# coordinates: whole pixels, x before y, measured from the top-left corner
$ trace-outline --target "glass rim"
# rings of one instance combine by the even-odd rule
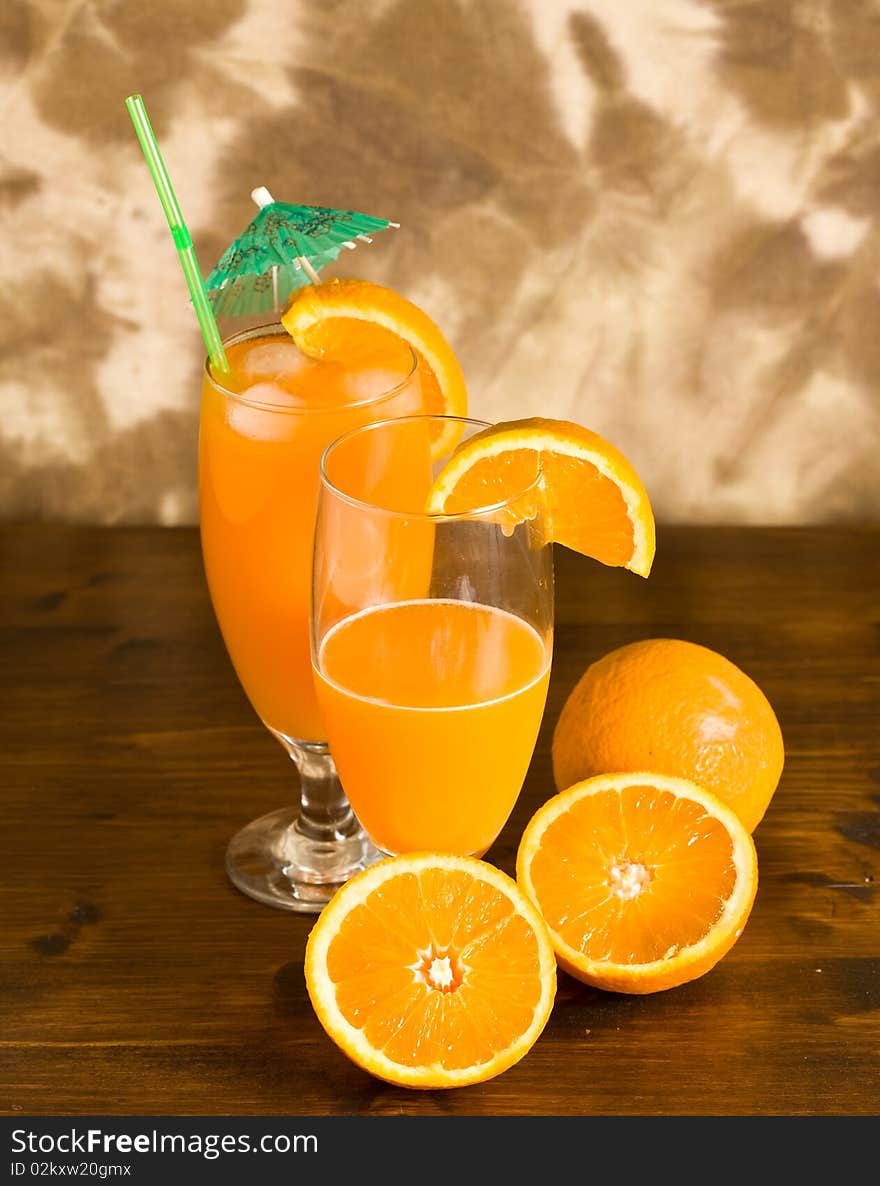
[[[406,344],[412,359],[412,366],[406,376],[397,383],[376,395],[363,399],[329,407],[295,407],[247,398],[246,394],[237,392],[225,386],[213,370],[210,358],[205,358],[203,367],[206,378],[213,388],[224,397],[258,410],[291,415],[310,415],[327,414],[354,408],[364,408],[392,398],[412,382],[419,369],[418,355],[414,349]],[[224,348],[255,337],[285,334],[289,341],[294,342],[279,320],[265,323],[239,331],[223,339]]]
[[[327,474],[327,461],[333,451],[358,435],[395,425],[417,421],[432,421],[453,422],[481,430],[493,427],[492,422],[465,416],[447,415],[436,413],[422,413],[398,417],[389,417],[350,429],[331,442],[322,453],[319,470],[321,486],[349,505],[373,512],[402,519],[437,523],[469,520],[499,512],[506,509],[530,492],[541,487],[543,475],[539,459],[536,476],[527,484],[505,499],[456,512],[433,512],[421,510],[398,510],[384,507],[342,490]]]

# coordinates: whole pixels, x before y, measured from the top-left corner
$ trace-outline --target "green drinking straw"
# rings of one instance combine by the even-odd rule
[[[188,228],[185,223],[141,95],[135,94],[126,98],[125,103],[171,231],[172,238],[178,253],[211,364],[216,370],[228,373],[230,369],[214,314],[206,292]]]

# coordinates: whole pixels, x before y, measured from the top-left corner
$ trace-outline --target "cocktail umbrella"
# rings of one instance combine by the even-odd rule
[[[237,316],[280,309],[292,291],[307,284],[319,282],[318,270],[338,257],[343,248],[354,249],[357,240],[371,242],[368,233],[384,230],[399,224],[360,213],[323,207],[290,205],[274,201],[266,187],[258,187],[250,195],[261,210],[239,237],[228,247],[205,282],[216,315]]]

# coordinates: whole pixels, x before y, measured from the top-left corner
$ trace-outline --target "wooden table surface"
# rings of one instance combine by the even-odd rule
[[[646,998],[603,994],[560,975],[557,1003],[545,1033],[524,1061],[489,1083],[449,1092],[410,1092],[383,1084],[357,1069],[330,1043],[313,1015],[303,981],[303,949],[311,920],[260,906],[235,892],[223,873],[224,844],[241,824],[296,795],[293,767],[253,714],[233,674],[212,615],[195,530],[51,527],[0,528],[2,586],[0,920],[0,1112],[94,1114],[871,1114],[880,1102],[880,773],[877,660],[880,529],[660,529],[656,570],[648,582],[562,551],[557,558],[557,636],[549,706],[527,784],[503,836],[487,856],[510,873],[524,821],[552,790],[548,742],[564,698],[587,662],[621,643],[653,636],[685,637],[722,651],[758,680],[778,712],[786,742],[786,767],[777,794],[756,834],[761,880],[754,912],[739,944],[713,971],[690,985]]]

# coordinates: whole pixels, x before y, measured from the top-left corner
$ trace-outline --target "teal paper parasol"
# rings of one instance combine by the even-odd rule
[[[369,233],[384,230],[399,224],[360,213],[321,207],[292,205],[276,202],[265,187],[259,187],[250,194],[261,210],[239,237],[228,247],[205,282],[215,315],[236,316],[273,311],[281,308],[292,291],[307,284],[319,282],[318,270],[338,257],[343,248],[354,249],[357,240],[370,242]]]

